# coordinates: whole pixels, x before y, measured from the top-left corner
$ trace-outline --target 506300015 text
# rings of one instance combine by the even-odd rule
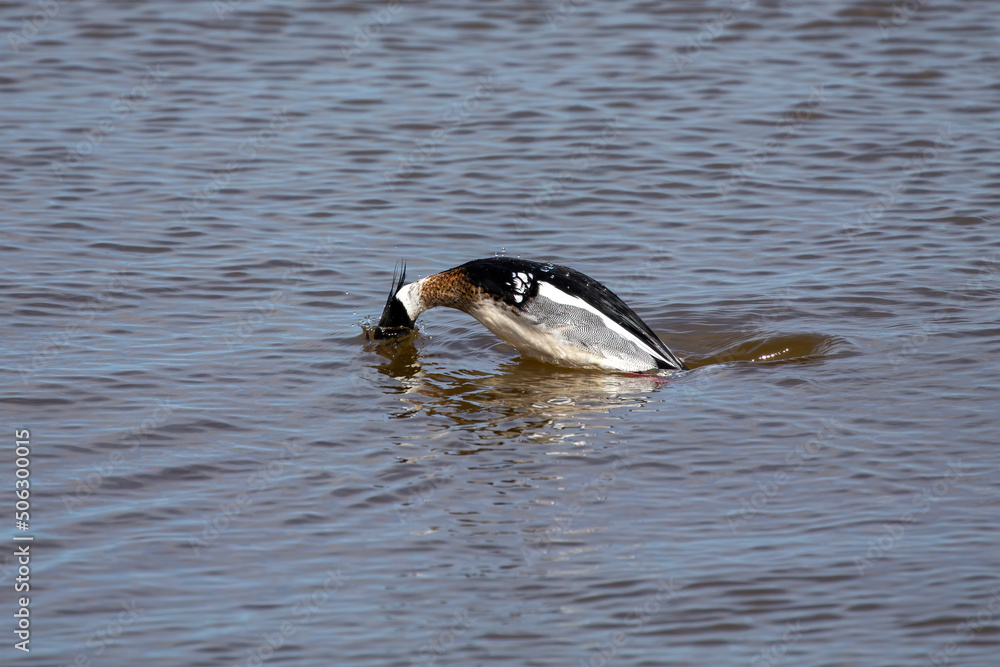
[[[28,429],[18,429],[14,431],[15,439],[15,525],[20,532],[28,531],[30,516],[30,433]],[[17,575],[14,585],[15,592],[25,594],[30,591],[30,543],[33,537],[29,535],[18,534],[14,536],[14,554],[17,559]],[[18,598],[16,610],[13,615],[15,620],[14,634],[18,640],[14,645],[16,649],[30,653],[30,598],[25,595]]]

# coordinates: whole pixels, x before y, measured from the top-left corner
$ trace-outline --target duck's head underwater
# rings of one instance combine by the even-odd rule
[[[394,338],[411,332],[419,315],[433,307],[449,307],[468,313],[523,356],[566,367],[632,372],[659,370],[676,371],[687,370],[685,363],[670,350],[641,318],[607,287],[582,273],[566,266],[520,259],[501,257],[474,260],[452,269],[406,284],[405,265],[399,275],[393,277],[393,287],[373,336],[376,340]]]

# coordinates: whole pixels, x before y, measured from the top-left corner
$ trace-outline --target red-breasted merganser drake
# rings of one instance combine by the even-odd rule
[[[416,318],[426,310],[440,306],[454,308],[473,316],[489,330],[524,356],[561,366],[634,372],[657,369],[688,370],[685,365],[621,299],[601,283],[569,267],[515,258],[489,258],[476,260],[405,285],[405,265],[388,298],[373,337],[383,339],[401,335],[414,328]]]

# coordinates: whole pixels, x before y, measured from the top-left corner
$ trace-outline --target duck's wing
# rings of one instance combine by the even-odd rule
[[[580,272],[566,266],[553,266],[553,270],[542,275],[538,279],[551,285],[559,291],[576,298],[591,306],[606,323],[615,324],[629,333],[636,343],[647,349],[656,362],[657,368],[679,370],[687,370],[686,366],[659,338],[651,329],[624,301],[608,288],[599,282]]]
[[[596,315],[610,330],[617,330],[649,353],[660,369],[687,370],[686,366],[658,337],[640,317],[611,290],[596,280],[570,267],[514,258],[488,258],[470,262],[462,266],[471,281],[514,308],[521,308],[540,295],[553,301],[587,310]]]

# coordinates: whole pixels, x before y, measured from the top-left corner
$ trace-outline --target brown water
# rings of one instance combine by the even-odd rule
[[[13,505],[14,428],[31,429],[31,517],[31,549],[31,654],[13,649],[15,541],[2,556],[4,665],[724,665],[995,665],[1000,654],[1000,487],[997,419],[1000,285],[1000,5],[994,2],[773,2],[373,4],[205,2],[2,4],[1,137],[3,408],[9,443],[2,465],[3,495]],[[389,347],[366,342],[362,326],[379,316],[395,263],[406,260],[412,279],[497,253],[568,264],[602,281],[624,298],[694,370],[669,379],[563,370],[522,359],[467,316],[442,309],[425,314],[415,340]]]

